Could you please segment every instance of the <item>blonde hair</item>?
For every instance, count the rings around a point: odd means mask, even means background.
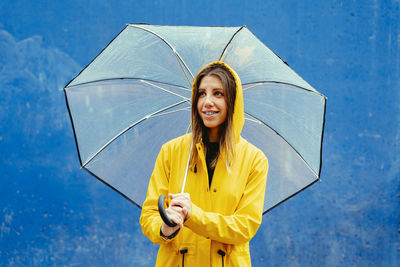
[[[198,152],[195,145],[200,142],[202,138],[208,138],[208,133],[209,129],[204,125],[197,108],[197,105],[199,97],[199,87],[202,79],[207,76],[216,76],[221,80],[223,87],[225,100],[227,104],[227,118],[220,126],[219,150],[215,159],[211,163],[211,165],[214,169],[219,156],[223,155],[225,156],[226,166],[229,171],[234,159],[235,141],[233,131],[233,117],[236,94],[236,84],[233,75],[225,66],[216,64],[207,67],[198,74],[194,86],[192,98],[191,127],[192,125],[192,147],[190,157],[190,167],[193,168],[198,160]],[[204,150],[207,150],[206,146]]]

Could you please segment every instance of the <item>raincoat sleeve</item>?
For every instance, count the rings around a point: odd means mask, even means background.
[[[140,220],[140,224],[142,228],[143,233],[155,244],[159,244],[169,242],[174,239],[172,238],[169,239],[161,236],[161,227],[163,222],[159,214],[158,207],[158,199],[161,194],[167,195],[168,191],[168,187],[170,171],[170,163],[168,153],[164,145],[161,149],[156,161],[155,165],[149,184],[146,199],[143,205]]]
[[[241,199],[233,215],[227,216],[213,212],[207,212],[192,203],[191,214],[184,225],[189,228],[194,232],[209,239],[228,244],[239,244],[249,242],[256,232],[261,224],[262,218],[264,199],[268,168],[268,160],[260,151],[254,161],[246,186]]]

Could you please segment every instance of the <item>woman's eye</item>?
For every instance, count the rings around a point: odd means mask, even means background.
[[[218,91],[214,94],[217,96],[223,96],[223,93]]]

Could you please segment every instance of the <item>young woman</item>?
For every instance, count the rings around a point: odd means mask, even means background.
[[[144,234],[154,243],[160,245],[156,266],[188,266],[192,267],[221,266],[251,266],[249,243],[261,223],[268,168],[268,161],[263,153],[240,136],[244,121],[243,96],[240,78],[229,66],[222,62],[213,62],[201,70],[194,81],[192,89],[192,133],[174,139],[163,145],[156,161],[154,170],[150,180],[146,199],[143,205],[140,223]],[[171,201],[166,211],[171,220],[178,225],[174,227],[167,226],[162,220],[158,211],[158,199],[161,194],[168,195]],[[189,158],[189,165],[184,193],[180,194]]]

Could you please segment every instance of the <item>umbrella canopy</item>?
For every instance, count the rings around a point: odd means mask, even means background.
[[[317,181],[321,171],[321,155],[325,110],[325,97],[305,81],[245,27],[196,27],[131,24],[126,26],[92,62],[64,88],[68,108],[73,128],[81,166],[97,178],[113,188],[135,204],[140,207],[145,199],[149,179],[157,156],[162,144],[190,131],[191,86],[195,75],[209,62],[223,61],[233,68],[241,78],[244,92],[245,124],[241,135],[262,150],[269,159],[269,170],[264,207],[264,213]]]

